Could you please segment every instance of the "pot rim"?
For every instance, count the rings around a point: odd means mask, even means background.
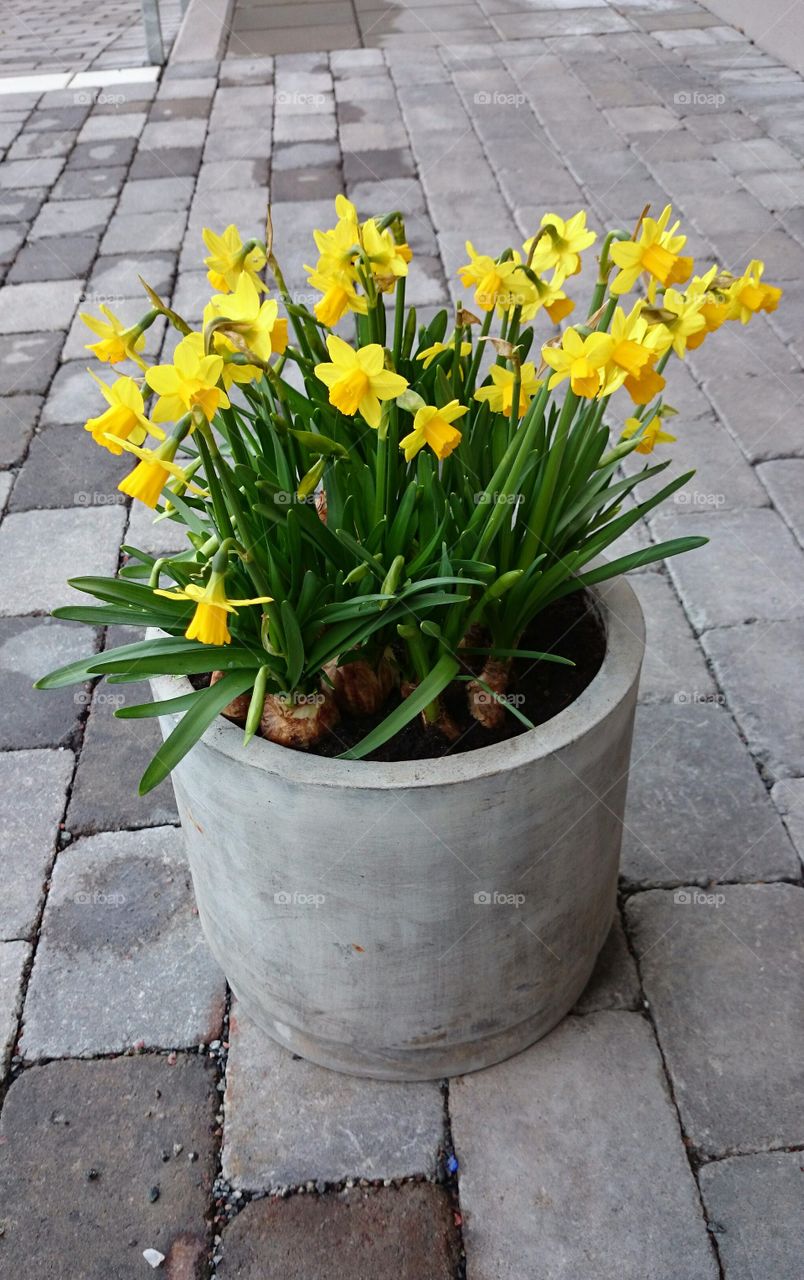
[[[644,649],[644,619],[636,593],[623,576],[587,588],[598,606],[606,629],[606,652],[600,669],[576,700],[551,719],[506,741],[439,758],[392,762],[350,761],[297,751],[255,736],[245,748],[242,729],[220,715],[204,733],[201,742],[237,763],[300,784],[364,790],[383,790],[446,785],[507,772],[555,754],[584,736],[618,707],[638,680]],[[187,676],[153,676],[150,681],[155,701],[193,691]]]

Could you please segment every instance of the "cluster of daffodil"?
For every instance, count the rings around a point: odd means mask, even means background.
[[[98,446],[137,459],[119,489],[186,530],[187,550],[161,559],[128,547],[129,561],[116,578],[74,580],[102,604],[61,609],[58,615],[98,624],[127,622],[159,628],[159,635],[64,668],[41,682],[49,687],[105,673],[125,682],[148,674],[211,674],[209,684],[162,705],[122,709],[123,716],[184,713],[143,779],[143,790],[159,782],[222,709],[274,741],[307,748],[334,731],[341,712],[372,717],[364,740],[344,754],[356,759],[373,751],[417,715],[448,740],[460,732],[442,703],[446,686],[463,679],[472,717],[493,728],[508,709],[529,723],[504,697],[510,664],[518,656],[560,661],[529,646],[540,610],[569,592],[702,543],[692,535],[601,563],[601,552],[690,477],[682,474],[641,502],[629,500],[639,483],[664,471],[666,460],[623,477],[621,459],[674,441],[665,424],[674,411],[664,397],[667,366],[728,322],[744,323],[779,304],[780,290],[763,282],[763,263],[754,260],[739,277],[713,265],[697,275],[669,206],[655,219],[644,214],[634,231],[609,231],[598,248],[596,284],[585,318],[573,317],[572,285],[596,239],[582,211],[567,220],[549,212],[522,246],[491,257],[466,242],[468,260],[458,273],[467,299],[422,326],[404,298],[411,252],[400,213],[361,221],[353,204],[339,196],[334,227],[314,233],[318,259],[304,270],[320,300],[311,308],[293,300],[274,252],[270,223],[265,241],[203,231],[212,296],[195,331],[146,286],[151,307],[130,327],[108,310],[84,318],[96,339],[88,348],[103,365],[128,367],[110,382],[94,376],[108,407],[85,426]],[[148,330],[162,316],[181,335],[168,362],[149,364],[145,356]]]

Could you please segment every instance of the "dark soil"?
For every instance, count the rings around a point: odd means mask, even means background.
[[[606,645],[603,626],[586,592],[577,592],[552,604],[539,615],[521,641],[521,648],[555,653],[574,662],[575,666],[521,659],[514,660],[507,693],[516,697],[515,705],[535,726],[546,722],[574,702],[596,675],[603,661]],[[528,731],[514,714],[506,712],[500,727],[492,731],[478,723],[468,712],[466,683],[455,681],[442,697],[461,733],[456,742],[449,742],[437,731],[427,730],[418,716],[398,734],[365,758],[369,760],[390,762],[439,757],[492,745]],[[333,758],[360,741],[400,702],[398,695],[388,701],[380,715],[362,718],[345,716],[316,746],[314,754]]]

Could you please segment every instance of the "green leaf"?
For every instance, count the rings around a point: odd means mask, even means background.
[[[258,669],[252,666],[249,670],[232,672],[226,675],[214,685],[195,693],[193,703],[161,746],[143,774],[139,787],[139,794],[144,795],[158,785],[172,770],[199,739],[207,728],[230,701],[253,687]]]
[[[194,690],[192,693],[181,695],[174,698],[153,702],[122,707],[113,712],[116,717],[122,719],[143,719],[154,718],[183,711],[189,708],[195,701],[198,691]]]
[[[294,611],[291,605],[287,600],[282,600],[281,605],[281,615],[286,645],[287,671],[289,687],[293,689],[297,684],[304,668],[305,655],[304,640]]]
[[[420,684],[381,723],[356,745],[340,755],[341,759],[362,759],[398,733],[420,712],[438,697],[452,681],[459,670],[459,663],[448,654],[444,654]]]

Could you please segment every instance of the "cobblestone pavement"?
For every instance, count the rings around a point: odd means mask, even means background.
[[[159,84],[130,84],[92,99],[69,92],[0,97],[0,467],[5,518],[0,526],[0,798],[5,876],[0,909],[0,1039],[5,1077],[0,1145],[0,1271],[10,1276],[141,1277],[149,1247],[165,1255],[164,1275],[241,1277],[443,1280],[466,1273],[470,1280],[792,1280],[800,1276],[802,1125],[799,1030],[804,788],[802,645],[804,638],[804,343],[802,339],[804,88],[801,79],[688,0],[571,6],[571,0],[498,0],[490,33],[460,44],[463,4],[444,41],[168,67]],[[113,571],[122,538],[160,552],[160,533],[115,498],[120,463],[88,445],[80,425],[95,408],[76,309],[105,300],[126,317],[140,314],[132,293],[139,272],[196,321],[206,294],[199,229],[237,219],[245,233],[261,232],[270,189],[277,244],[287,265],[309,259],[309,229],[330,219],[330,200],[343,186],[365,211],[403,208],[415,254],[409,295],[426,313],[448,301],[466,230],[484,248],[518,243],[544,209],[591,208],[594,223],[632,223],[644,204],[675,200],[697,254],[733,266],[760,255],[787,292],[780,310],[693,352],[676,382],[678,462],[699,468],[673,506],[636,531],[637,544],[684,529],[707,532],[707,548],[633,577],[647,616],[648,644],[623,853],[621,913],[594,978],[574,1014],[542,1042],[510,1062],[443,1087],[362,1082],[322,1071],[269,1045],[229,1006],[224,982],[201,941],[169,787],[138,800],[134,784],[156,738],[151,721],[113,721],[119,686],[33,695],[31,679],[87,650],[88,631],[46,617],[68,595],[67,575]]]
[[[0,77],[109,68],[133,67],[149,63],[139,0],[108,0],[102,5],[89,5],[86,0],[31,0],[23,6],[20,0],[9,0],[0,10]],[[179,0],[160,0],[159,9],[164,42],[168,51],[177,31],[181,14]]]

